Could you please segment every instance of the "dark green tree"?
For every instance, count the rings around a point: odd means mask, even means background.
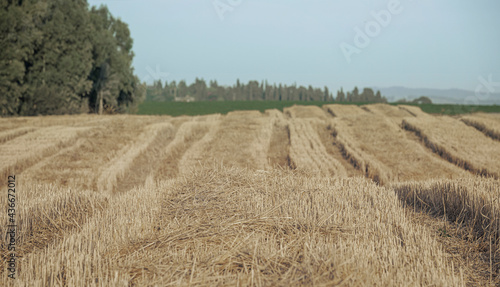
[[[53,114],[63,114],[80,113],[82,106],[82,98],[91,88],[92,84],[87,78],[92,65],[90,36],[91,31],[88,19],[88,7],[85,0],[47,0],[39,2],[37,13],[33,18],[35,29],[44,36],[34,40],[33,47],[33,54],[25,62],[26,71],[24,83],[26,90],[21,100],[19,114],[24,115]]]
[[[186,84],[185,80],[181,80],[178,85],[177,88],[177,97],[179,98],[183,98],[187,96],[188,94],[188,88]]]
[[[323,97],[323,101],[330,101],[331,99],[329,90],[327,86],[325,86],[324,89]]]
[[[345,102],[346,100],[345,94],[342,87],[341,88],[337,93],[336,101],[339,102]]]
[[[359,91],[357,87],[355,86],[353,90],[351,96],[352,94],[352,98],[351,101],[354,102],[358,102],[359,100]]]
[[[360,101],[367,102],[375,102],[375,95],[372,89],[370,88],[364,88],[360,98]]]
[[[34,20],[38,20],[45,13],[46,3],[34,0],[16,1],[11,1],[1,0],[0,3],[0,105],[0,116],[12,116],[19,115],[23,99],[27,93],[26,76],[25,78],[26,71],[29,66],[28,62],[34,53],[35,44],[42,39],[42,33],[35,25]]]
[[[349,102],[353,102],[353,97],[352,93],[348,91],[346,95],[346,101]]]
[[[88,94],[88,104],[91,111],[101,113],[104,107],[121,112],[133,111],[145,95],[144,88],[137,77],[133,74],[132,61],[134,55],[132,51],[132,46],[133,42],[127,24],[112,16],[106,6],[100,6],[100,8],[92,7],[90,11],[90,20],[93,29],[91,38],[93,66],[88,78],[93,84],[91,91]]]
[[[0,94],[0,114],[5,115],[70,114],[89,110],[102,112],[104,104],[118,111],[132,111],[145,94],[145,88],[134,74],[131,66],[133,55],[132,50],[132,41],[127,25],[118,19],[113,18],[105,6],[89,10],[87,0],[28,0],[18,1],[0,0]]]
[[[191,84],[188,89],[188,94],[193,97],[198,101],[203,101],[207,99],[207,87],[205,82],[204,79],[202,79],[196,78],[194,83]]]
[[[425,96],[422,96],[418,98],[413,100],[412,102],[418,104],[432,104],[432,100],[429,98]]]

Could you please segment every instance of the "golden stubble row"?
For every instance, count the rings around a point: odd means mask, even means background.
[[[400,125],[401,121],[410,120],[414,117],[399,108],[386,105],[371,105],[366,107],[367,111],[348,117],[336,117],[331,120],[331,127],[336,132],[338,140],[348,157],[353,158],[368,177],[373,178],[382,183],[411,180],[423,180],[435,178],[458,178],[470,176],[466,171],[444,160],[428,151],[426,147],[413,138],[411,133],[406,132]],[[336,107],[337,111],[343,107]]]
[[[117,179],[122,176],[129,169],[135,158],[145,151],[159,133],[163,130],[173,129],[172,123],[166,122],[163,123],[157,123],[145,127],[143,132],[138,136],[136,141],[123,147],[117,154],[115,158],[111,159],[107,166],[101,169],[100,175],[97,181],[97,189],[101,192],[112,192],[117,183]]]
[[[267,154],[272,133],[273,121],[270,117],[257,111],[239,111],[227,113],[227,115],[214,118],[214,122],[205,136],[188,151],[181,161],[180,166],[180,170],[185,170],[191,166],[196,166],[202,163],[207,162],[218,161],[230,165],[255,169],[264,169],[268,168]]]
[[[90,127],[88,132],[78,137],[75,143],[69,146],[39,160],[33,165],[18,171],[24,173],[23,178],[27,178],[41,183],[54,184],[67,187],[74,187],[85,189],[97,190],[97,180],[102,175],[102,171],[114,160],[118,157],[124,154],[119,152],[127,147],[133,146],[140,138],[139,136],[144,128],[156,122],[168,122],[170,117],[139,117],[132,119],[122,116],[108,116],[99,122],[103,125],[94,126],[94,121],[89,120]]]
[[[74,286],[173,285],[189,286],[280,285],[326,285],[337,284],[382,286],[411,285],[461,285],[460,270],[453,270],[439,246],[425,227],[411,224],[393,191],[379,186],[364,179],[330,179],[312,178],[285,171],[252,171],[216,164],[193,170],[192,174],[173,180],[158,182],[148,181],[143,187],[130,190],[118,196],[109,196],[107,208],[93,213],[77,232],[71,232],[58,241],[41,250],[29,254],[20,261],[18,282],[29,282],[35,286],[63,285]]]
[[[56,126],[49,126],[51,127],[40,128],[9,140],[0,145],[0,176],[5,177],[9,174],[16,174],[46,157],[54,154],[63,148],[73,145],[79,137],[88,133],[92,129],[89,127],[78,127]]]
[[[290,142],[291,142],[289,154],[290,158],[298,169],[306,170],[308,172],[321,176],[329,176],[344,177],[348,174],[340,162],[330,155],[329,155],[317,133],[315,125],[319,124],[317,119],[295,119],[293,118],[288,120],[288,124],[290,133]]]
[[[465,115],[460,117],[460,120],[466,124],[473,127],[482,132],[487,136],[495,140],[500,141],[500,114],[492,114],[478,113],[473,115]]]
[[[456,119],[447,116],[435,117],[426,116],[426,117],[407,118],[403,120],[401,127],[416,134],[425,145],[435,153],[439,154],[442,158],[460,167],[473,173],[487,175],[496,177],[500,176],[500,161],[498,155],[500,155],[500,142],[494,140],[486,136],[481,132]]]

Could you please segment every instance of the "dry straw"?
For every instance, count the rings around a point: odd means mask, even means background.
[[[431,150],[446,160],[464,169],[477,174],[491,176],[498,178],[500,174],[500,162],[495,155],[500,154],[500,143],[493,140],[477,130],[464,124],[463,122],[449,117],[444,116],[439,118],[430,117],[422,118],[408,118],[402,121],[402,128],[412,132]]]
[[[496,156],[499,143],[455,118],[429,116],[416,107],[326,105],[322,108],[297,106],[280,111],[276,110],[243,112],[197,117],[89,116],[0,119],[1,171],[16,172],[18,193],[17,205],[18,243],[17,280],[9,280],[3,259],[0,286],[40,286],[328,286],[336,285],[359,286],[495,286],[500,284],[499,213],[500,184],[497,179],[475,177],[465,169],[493,174],[498,172]],[[5,242],[0,244],[0,254],[5,260],[7,253]],[[492,131],[496,126],[485,120],[483,124]],[[0,221],[7,222],[7,212],[1,212]],[[1,196],[0,205],[6,206],[7,197]],[[487,117],[472,115],[477,122]],[[2,224],[0,233],[6,234],[6,227]]]
[[[500,116],[497,114],[487,114],[479,113],[472,115],[466,115],[461,117],[461,121],[468,125],[473,127],[485,134],[487,136],[495,140],[500,141]]]

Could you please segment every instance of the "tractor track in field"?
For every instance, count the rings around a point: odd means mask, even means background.
[[[268,157],[269,165],[272,167],[295,169],[295,165],[291,159],[289,153],[291,143],[290,140],[290,131],[288,125],[286,124],[276,122],[273,127],[272,135],[269,148]]]

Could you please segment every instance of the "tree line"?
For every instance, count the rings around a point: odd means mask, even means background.
[[[132,60],[134,55],[132,49],[133,41],[127,24],[111,15],[106,6],[88,8],[87,0],[0,0],[0,116],[26,116],[48,114],[70,114],[90,112],[102,113],[105,109],[117,112],[129,112],[134,110],[139,102],[145,97],[146,88],[133,73]]]
[[[164,82],[157,80],[151,85],[147,87],[146,101],[155,101],[159,102],[176,101],[251,101],[260,100],[283,101],[320,101],[331,102],[335,101],[344,102],[387,102],[386,98],[381,96],[380,91],[375,92],[370,88],[364,88],[361,94],[356,86],[352,92],[344,93],[342,89],[338,91],[336,97],[329,91],[328,87],[320,88],[314,88],[310,85],[307,87],[294,85],[278,84],[270,84],[266,81],[259,82],[254,80],[249,81],[246,85],[237,80],[236,84],[229,86],[223,86],[218,84],[216,80],[210,80],[208,86],[204,79],[196,78],[194,82],[189,85],[184,80],[178,81]]]
[[[336,101],[341,102],[354,102],[377,103],[387,103],[387,99],[381,95],[380,90],[374,93],[373,89],[369,88],[364,88],[361,94],[356,86],[351,92],[344,93],[342,87],[337,93]]]

